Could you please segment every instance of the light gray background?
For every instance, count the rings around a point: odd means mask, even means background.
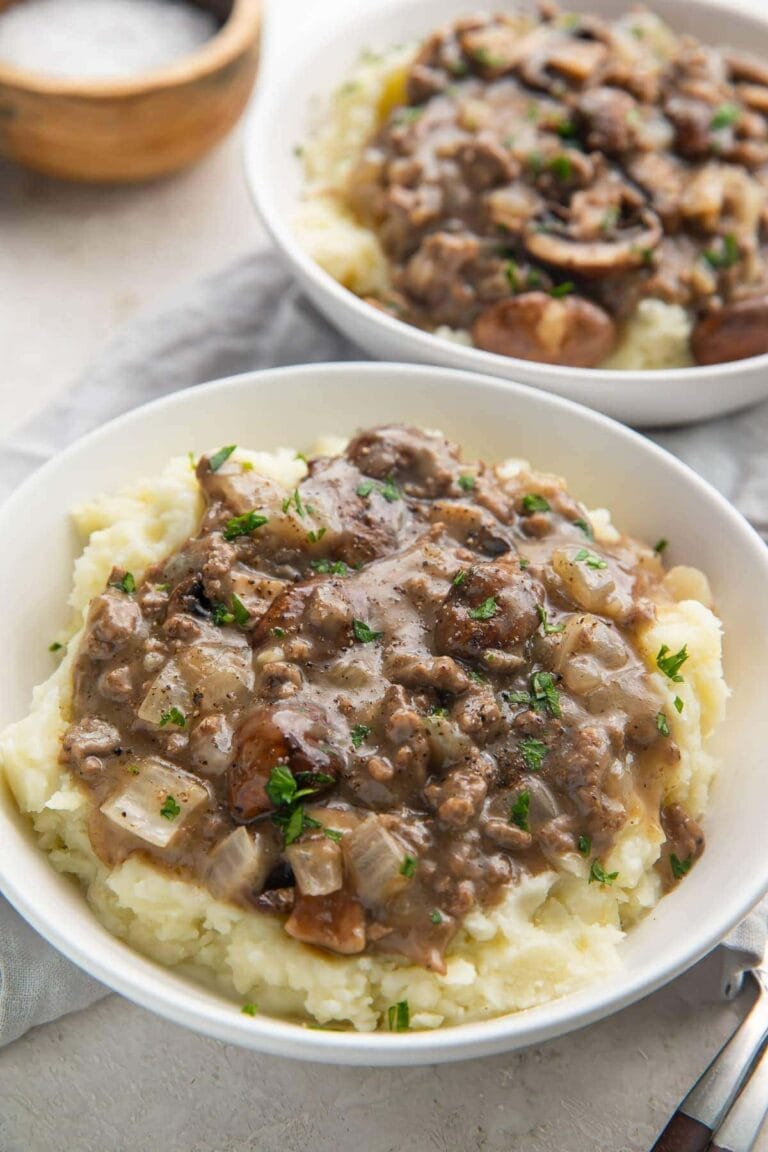
[[[34,1031],[0,1053],[0,1152],[377,1152],[645,1152],[672,1107],[733,1028],[747,1003],[724,1004],[719,997],[719,961],[712,957],[660,993],[591,1029],[523,1053],[458,1065],[398,1071],[335,1069],[257,1056],[183,1031],[114,996],[91,1008]],[[73,381],[109,336],[141,310],[159,305],[173,291],[265,243],[244,188],[237,132],[198,167],[181,176],[140,189],[86,189],[61,184],[0,164],[0,435],[4,436]],[[279,0],[279,16],[289,22],[313,6],[306,0]],[[329,19],[341,20],[345,0],[334,0]],[[768,1135],[763,1135],[758,1152],[768,1152]]]

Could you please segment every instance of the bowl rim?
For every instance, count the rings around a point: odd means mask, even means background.
[[[270,71],[244,124],[243,151],[247,184],[257,212],[274,245],[288,258],[294,270],[318,292],[358,319],[361,325],[379,327],[389,336],[390,342],[406,340],[425,357],[426,363],[437,363],[448,345],[455,363],[465,370],[485,374],[491,372],[507,378],[517,370],[525,372],[536,386],[546,377],[560,385],[589,383],[597,393],[610,394],[617,385],[663,386],[670,374],[676,384],[721,378],[725,383],[748,368],[751,372],[768,368],[768,353],[718,364],[658,369],[627,369],[584,368],[545,364],[489,352],[441,337],[405,322],[369,304],[326,272],[301,244],[293,229],[277,188],[272,188],[266,148],[261,145],[275,123],[274,112],[287,99],[296,99],[295,85],[298,75],[312,73],[311,63],[343,38],[392,11],[391,0],[380,0],[355,13],[337,32],[310,38],[304,51],[281,62],[280,72],[273,75]],[[768,39],[768,11],[745,10],[733,0],[686,0],[681,7],[705,8],[727,19],[735,17],[760,29]],[[430,0],[404,0],[393,11],[393,37],[400,13],[424,7]],[[323,91],[319,97],[325,101],[331,93]],[[298,142],[287,141],[286,147],[295,147]],[[304,91],[300,82],[296,90]]]
[[[76,77],[61,77],[31,69],[16,68],[0,60],[0,85],[40,97],[65,97],[85,100],[95,103],[152,94],[185,87],[222,70],[256,42],[260,34],[262,21],[262,0],[234,0],[231,11],[212,36],[196,49],[179,57],[170,64],[118,79],[83,79]],[[11,0],[20,3],[24,0]]]
[[[0,872],[0,890],[32,926],[70,959],[111,988],[164,1017],[209,1036],[276,1055],[327,1062],[373,1065],[425,1064],[481,1056],[524,1047],[579,1029],[634,1003],[688,969],[723,939],[768,890],[768,851],[744,886],[742,897],[725,909],[716,906],[713,925],[704,936],[675,939],[660,957],[601,998],[599,982],[570,996],[534,1008],[535,1020],[525,1011],[442,1028],[401,1034],[338,1032],[269,1017],[242,1017],[225,1002],[201,999],[202,985],[191,986],[185,977],[144,957],[119,940],[110,936],[112,964],[89,954],[87,937],[82,938],[55,914],[41,910],[23,882],[25,852]],[[433,366],[390,362],[350,361],[250,371],[171,393],[119,416],[74,442],[25,480],[0,509],[0,536],[12,530],[30,497],[97,441],[130,431],[131,426],[192,400],[199,404],[214,393],[233,389],[278,387],[287,378],[312,379],[318,388],[326,378],[346,377],[348,387],[370,387],[371,381],[398,374],[436,385],[447,379],[467,387],[497,391],[504,403],[532,404],[577,417],[609,432],[617,443],[641,447],[651,462],[658,460],[735,527],[753,563],[763,568],[768,582],[768,548],[740,513],[705,480],[669,452],[616,421],[562,397],[490,376]],[[0,804],[0,822],[21,819],[11,799],[9,812]],[[28,852],[40,853],[37,844],[27,840]]]

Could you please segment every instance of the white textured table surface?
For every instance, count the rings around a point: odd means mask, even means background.
[[[114,996],[88,1010],[37,1030],[0,1053],[0,1152],[326,1152],[644,1152],[665,1117],[735,1024],[745,1005],[726,1005],[719,999],[718,961],[712,958],[652,998],[589,1030],[523,1053],[459,1065],[399,1071],[336,1069],[263,1058],[187,1033]],[[189,280],[200,277],[264,242],[245,193],[236,134],[199,167],[171,180],[140,189],[78,189],[0,165],[0,434],[5,434],[71,382],[118,326]],[[768,1136],[762,1137],[758,1152],[768,1152]],[[294,10],[306,0],[289,0]]]

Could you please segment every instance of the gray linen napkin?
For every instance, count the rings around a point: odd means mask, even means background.
[[[39,465],[81,435],[129,409],[183,387],[251,369],[298,363],[365,358],[363,353],[332,329],[303,297],[274,253],[258,252],[185,291],[161,311],[139,319],[114,338],[81,382],[0,444],[0,502]],[[54,951],[0,897],[0,1047],[33,1027],[85,1006],[108,992]],[[749,412],[705,425],[653,436],[722,490],[745,514],[758,522],[768,522],[768,403]],[[763,905],[733,933],[727,942],[725,990],[731,996],[739,990],[743,971],[762,957],[768,920],[768,906]]]

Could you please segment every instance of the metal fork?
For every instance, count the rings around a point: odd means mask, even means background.
[[[764,1048],[747,1083],[715,1133],[708,1152],[751,1152],[757,1139],[768,1109],[768,1048]]]
[[[751,971],[757,991],[757,996],[746,1018],[682,1101],[650,1152],[704,1152],[711,1147],[713,1152],[718,1148],[725,1152],[747,1152],[752,1145],[744,1142],[751,1131],[753,1143],[768,1105],[768,1056],[762,1059],[755,1074],[760,1077],[752,1088],[752,1080],[733,1109],[733,1123],[729,1124],[731,1107],[755,1065],[755,1061],[768,1038],[768,968],[761,967]],[[754,1127],[761,1100],[762,1112]],[[711,1146],[713,1137],[720,1141],[719,1145]]]

